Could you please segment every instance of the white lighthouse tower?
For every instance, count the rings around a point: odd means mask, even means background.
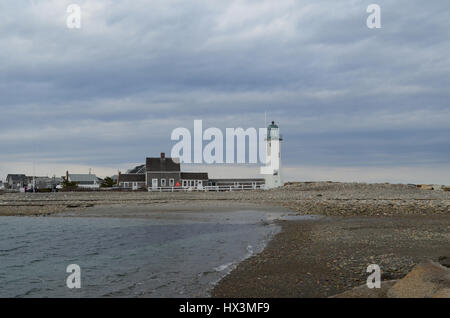
[[[282,140],[281,136],[279,132],[279,128],[273,120],[272,123],[268,126],[267,130],[266,143],[266,165],[263,167],[261,167],[261,174],[263,174],[265,178],[265,185],[266,189],[276,188],[282,186],[281,171],[281,152],[280,143]]]

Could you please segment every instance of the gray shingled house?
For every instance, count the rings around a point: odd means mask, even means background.
[[[157,188],[160,187],[173,187],[177,185],[180,186],[181,184],[181,172],[180,163],[178,159],[174,158],[166,158],[164,153],[161,153],[161,156],[159,158],[151,157],[146,159],[146,181],[147,187]]]
[[[158,190],[162,188],[167,188],[202,189],[206,186],[211,187],[216,187],[222,190],[243,189],[260,189],[264,186],[265,178],[247,179],[209,179],[207,172],[182,172],[180,163],[177,158],[167,158],[163,152],[160,157],[147,157],[145,165],[141,165],[129,170],[123,174],[119,172],[117,179],[117,186],[124,189],[131,189],[135,190],[140,189]]]
[[[161,153],[161,157],[150,157],[146,158],[146,164],[134,168],[129,170],[125,174],[119,173],[117,183],[120,188],[133,189],[146,188],[183,187],[196,187],[206,185],[208,178],[208,173],[199,172],[181,172],[181,166],[179,160],[176,158],[170,158],[165,156],[165,153]]]

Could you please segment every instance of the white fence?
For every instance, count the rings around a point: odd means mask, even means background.
[[[234,191],[257,190],[264,190],[266,185],[247,185],[225,186],[208,186],[186,187],[148,187],[148,192],[183,192],[208,192],[212,191],[215,192]]]

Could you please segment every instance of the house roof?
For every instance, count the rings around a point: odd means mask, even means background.
[[[155,157],[157,158],[151,157],[153,158],[146,158],[146,171],[148,172],[152,171],[156,172],[163,171],[180,171],[180,163],[178,159],[176,158],[165,158]]]
[[[231,183],[238,182],[242,183],[257,182],[265,182],[265,179],[263,178],[251,178],[243,179],[245,178],[237,179],[231,178],[229,179],[211,179],[208,181],[223,183]]]
[[[182,172],[181,175],[181,179],[188,180],[208,180],[208,173],[198,172]]]
[[[128,170],[126,173],[128,174],[132,174],[145,173],[146,171],[146,165],[144,164],[142,165],[140,165]]]
[[[96,182],[99,180],[95,174],[69,174],[69,178],[71,182]]]
[[[120,178],[119,182],[145,182],[145,174],[120,174]]]
[[[13,182],[28,182],[26,175],[22,174],[8,174],[7,176],[7,180],[11,180]]]

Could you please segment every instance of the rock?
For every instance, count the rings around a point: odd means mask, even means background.
[[[445,297],[448,293],[448,289],[450,289],[450,269],[432,261],[428,261],[419,264],[408,274],[404,278],[400,280],[386,293],[389,298],[418,298]]]
[[[81,206],[80,204],[69,204],[68,203],[67,208],[77,208]]]
[[[418,185],[418,187],[424,190],[433,190],[433,186],[432,185],[422,184],[420,185]]]
[[[350,290],[340,294],[330,297],[331,298],[387,298],[387,293],[392,286],[398,281],[396,280],[390,280],[388,281],[381,281],[381,288],[374,288],[372,289],[368,288],[366,284],[354,288]]]
[[[450,268],[445,267],[440,264],[431,261],[427,261],[418,265],[408,274],[403,278],[399,280],[390,280],[381,282],[381,288],[377,288],[369,289],[366,284],[360,286],[340,294],[330,297],[331,298],[450,298]],[[444,262],[449,261],[449,257],[440,257]]]
[[[450,268],[450,256],[441,256],[440,258],[439,256],[438,262],[442,265],[448,268]]]

